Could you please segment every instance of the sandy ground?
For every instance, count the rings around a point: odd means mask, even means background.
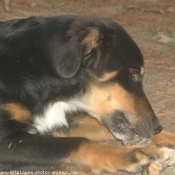
[[[4,8],[4,1],[0,0],[0,20],[2,21],[16,18],[20,18],[32,16],[50,16],[70,14],[87,15],[92,15],[111,18],[121,24],[133,38],[139,46],[145,58],[145,67],[146,71],[144,83],[145,91],[158,117],[163,125],[165,130],[175,134],[175,1],[173,0],[95,0],[97,1],[91,0],[11,0],[5,11]],[[175,167],[170,167],[161,174],[164,175],[175,175]],[[126,173],[119,173],[116,174],[128,175]],[[141,175],[140,173],[136,175]]]

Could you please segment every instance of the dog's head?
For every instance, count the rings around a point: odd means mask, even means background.
[[[144,73],[144,66],[142,54],[136,44],[122,27],[111,20],[107,19],[101,19],[99,20],[86,18],[84,19],[78,19],[73,22],[67,34],[69,40],[69,44],[64,46],[61,57],[63,60],[57,59],[58,51],[53,51],[54,63],[56,66],[56,70],[61,77],[68,79],[74,79],[81,81],[81,85],[84,91],[74,96],[70,103],[76,105],[79,109],[89,113],[93,117],[97,119],[101,124],[106,126],[117,138],[125,141],[129,141],[133,139],[135,133],[147,138],[149,138],[154,134],[159,133],[162,129],[144,92],[142,84]]]

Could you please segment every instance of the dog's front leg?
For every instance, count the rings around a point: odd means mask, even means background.
[[[116,148],[104,146],[105,145],[99,145],[98,143],[94,142],[88,142],[81,145],[78,150],[74,152],[70,155],[70,159],[74,160],[74,162],[76,162],[81,165],[86,165],[93,172],[100,173],[104,171],[105,172],[109,172],[113,173],[119,170],[132,173],[141,172],[142,172],[145,167],[155,161],[160,163],[164,163],[167,165],[171,165],[175,162],[175,151],[171,149],[164,147],[155,145],[139,146],[132,146]],[[167,163],[167,159],[172,161],[168,161],[168,164]]]
[[[154,135],[152,139],[153,143],[157,144],[161,144],[168,147],[173,148],[175,147],[175,135],[172,134],[163,130],[163,131],[158,134]]]
[[[57,169],[58,170],[67,171],[66,167],[68,166],[83,167],[89,171],[98,173],[105,172],[109,172],[113,173],[119,170],[130,172],[141,172],[145,166],[150,164],[153,160],[157,160],[159,162],[163,162],[172,157],[173,150],[165,147],[160,147],[155,145],[143,146],[136,146],[116,148],[105,146],[90,140],[83,138],[63,138],[32,135],[18,132],[20,133],[15,133],[3,140],[0,146],[0,166],[1,170],[5,171],[16,170],[24,170],[22,171],[30,170],[37,171]],[[174,159],[171,160],[170,164],[174,163]]]

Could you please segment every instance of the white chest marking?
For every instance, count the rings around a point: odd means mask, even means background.
[[[72,112],[77,110],[77,108],[73,105],[63,102],[56,102],[56,103],[48,105],[48,106],[44,111],[44,112],[43,116],[36,116],[34,120],[34,124],[35,126],[41,134],[47,132],[48,132],[55,128],[55,127],[59,127],[64,126],[68,127],[68,124],[65,116],[66,114],[66,112]]]

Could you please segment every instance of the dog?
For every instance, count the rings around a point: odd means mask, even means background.
[[[0,22],[0,170],[5,171],[16,170],[20,171],[55,170],[68,170],[70,166],[75,168],[82,167],[89,171],[98,173],[105,172],[115,172],[119,170],[129,172],[140,172],[145,166],[150,164],[154,160],[163,162],[171,158],[172,153],[172,149],[164,146],[175,146],[175,136],[162,130],[162,127],[151,106],[143,90],[142,84],[144,73],[144,64],[143,57],[138,47],[125,30],[120,25],[108,18],[104,18],[73,16],[59,16],[57,17],[32,17],[25,19],[16,19],[4,22]],[[104,133],[109,133],[109,138],[113,138],[128,142],[134,139],[135,133],[146,138],[152,138],[153,142],[162,145],[133,146],[114,148],[102,145],[93,140],[103,139]],[[84,132],[81,126],[86,126],[87,136],[82,134]],[[53,137],[56,132],[61,137]]]

